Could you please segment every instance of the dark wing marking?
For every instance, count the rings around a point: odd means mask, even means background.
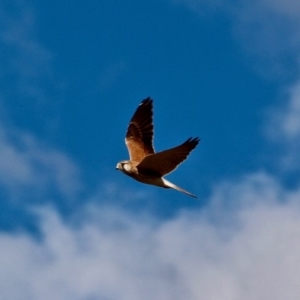
[[[147,155],[154,153],[153,144],[153,112],[152,99],[149,97],[143,100],[135,112],[129,123],[125,139],[125,142],[128,149],[131,161],[139,162],[143,160]]]
[[[171,172],[175,169],[187,158],[189,154],[198,144],[200,140],[199,138],[190,138],[182,144],[176,147],[160,152],[145,157],[137,167],[140,172],[147,174],[152,174],[161,177]]]

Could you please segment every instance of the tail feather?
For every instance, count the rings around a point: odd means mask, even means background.
[[[188,195],[194,198],[196,198],[198,197],[185,190],[166,180],[165,178],[162,178],[163,182],[164,183],[166,188],[172,188],[183,193]]]

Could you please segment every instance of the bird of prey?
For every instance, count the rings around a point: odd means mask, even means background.
[[[198,144],[200,140],[198,137],[194,138],[190,138],[180,145],[176,147],[163,151],[155,153],[153,146],[153,100],[149,97],[141,102],[130,121],[125,138],[125,142],[129,152],[130,160],[121,161],[117,164],[116,169],[121,171],[125,174],[140,182],[165,188],[172,188],[188,195],[192,197],[197,198],[196,196],[170,182],[166,180],[163,176],[173,171],[186,159],[189,154]]]

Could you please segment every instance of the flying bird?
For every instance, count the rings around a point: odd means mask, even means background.
[[[132,117],[129,123],[125,139],[125,142],[129,153],[130,159],[121,161],[117,164],[116,169],[121,171],[125,174],[140,182],[164,188],[172,188],[188,195],[192,197],[197,198],[196,196],[168,181],[163,177],[173,171],[187,158],[189,154],[198,144],[200,140],[198,137],[188,139],[182,144],[176,147],[163,151],[155,153],[153,145],[153,100],[149,97],[142,101]]]

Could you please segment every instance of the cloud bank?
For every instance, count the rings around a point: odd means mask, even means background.
[[[300,291],[298,280],[300,273],[300,207],[299,203],[300,191],[288,192],[283,190],[275,180],[262,172],[245,178],[237,183],[226,182],[216,188],[208,207],[203,210],[188,212],[181,212],[177,217],[167,221],[157,221],[151,217],[143,219],[112,207],[87,206],[81,214],[81,222],[65,222],[53,209],[45,208],[36,212],[40,219],[42,239],[35,240],[30,234],[24,233],[14,234],[0,233],[0,284],[2,297],[6,299],[133,299],[210,299],[217,300],[298,299]]]

